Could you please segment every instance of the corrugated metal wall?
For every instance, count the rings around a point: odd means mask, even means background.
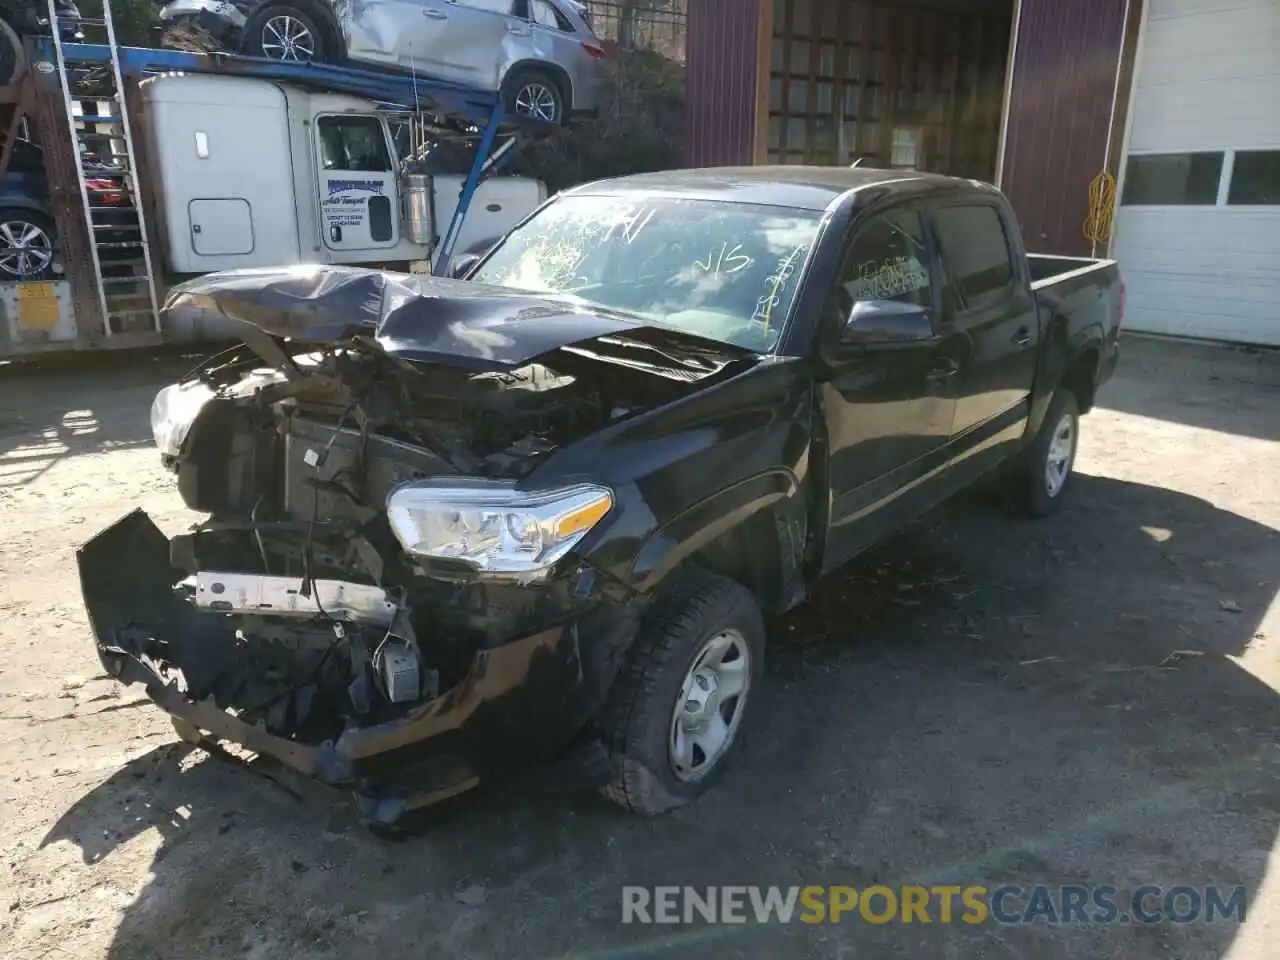
[[[761,69],[769,69],[760,56],[760,32],[763,14],[770,0],[693,0],[688,11],[686,94],[688,135],[688,161],[691,166],[717,166],[752,163],[755,157],[756,131],[760,113],[758,92]]]
[[[1089,255],[1091,243],[1084,236],[1090,182],[1103,169],[1126,10],[1126,0],[1022,0],[1017,28],[1001,184],[1019,217],[1028,247],[1033,251],[1069,255]]]

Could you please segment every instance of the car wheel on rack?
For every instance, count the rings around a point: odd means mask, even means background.
[[[599,724],[614,767],[614,780],[602,790],[606,797],[638,815],[653,816],[694,801],[718,779],[739,740],[749,700],[760,680],[765,644],[765,631],[761,611],[752,593],[730,578],[691,569],[654,601],[642,623],[626,663],[613,686]]]
[[[566,114],[565,96],[560,84],[549,72],[535,69],[520,69],[510,76],[504,86],[504,107],[506,112],[526,118],[554,124],[563,124]]]
[[[256,11],[245,25],[243,45],[246,53],[274,60],[299,63],[326,62],[328,53],[324,36],[312,16],[293,5],[270,5]]]
[[[8,282],[42,280],[52,277],[55,252],[53,240],[55,233],[53,222],[42,214],[18,208],[0,208],[0,280]]]
[[[26,71],[27,61],[24,47],[17,33],[7,22],[0,20],[0,87],[12,85]]]

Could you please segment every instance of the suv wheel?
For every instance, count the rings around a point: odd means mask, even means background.
[[[602,716],[603,733],[614,765],[614,780],[602,790],[608,798],[635,813],[650,817],[686,804],[703,794],[719,778],[739,741],[749,702],[761,675],[765,642],[763,619],[758,604],[749,591],[728,578],[701,572],[682,574],[684,582],[656,599],[641,625],[626,666],[614,686]]]
[[[563,124],[566,114],[565,97],[557,80],[545,71],[524,69],[517,71],[505,84],[504,105],[506,112],[529,119],[555,124]]]
[[[0,209],[0,281],[25,281],[42,280],[52,276],[55,252],[53,242],[54,230],[53,223],[46,217],[30,211],[12,208]]]
[[[1030,445],[1013,463],[1007,478],[1008,492],[1016,511],[1032,517],[1045,516],[1057,510],[1063,500],[1069,485],[1079,441],[1079,416],[1077,399],[1071,391],[1060,388],[1054,396],[1039,431]]]
[[[247,53],[278,61],[299,63],[326,62],[327,53],[324,38],[313,18],[297,7],[285,5],[271,5],[257,11],[246,25],[244,45]]]

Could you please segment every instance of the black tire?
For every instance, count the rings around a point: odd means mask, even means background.
[[[330,53],[326,35],[313,16],[292,4],[270,4],[255,11],[245,25],[242,43],[242,50],[249,55],[284,61],[329,63]],[[286,37],[294,37],[299,44],[294,50],[296,55],[290,56],[285,46]],[[296,39],[302,35],[299,31],[305,31],[309,39],[309,47]],[[310,56],[303,56],[306,50],[310,50]]]
[[[9,23],[0,19],[0,87],[6,87],[15,83],[26,70],[27,64],[25,49],[17,33]]]
[[[504,84],[504,110],[509,114],[553,124],[563,124],[567,122],[567,108],[565,92],[559,80],[550,72],[533,68],[520,68],[509,76]]]
[[[1035,437],[1027,448],[1010,464],[1005,481],[1008,500],[1014,511],[1021,515],[1036,518],[1053,514],[1061,505],[1069,489],[1079,438],[1079,411],[1077,399],[1070,390],[1059,388],[1052,399],[1044,419]],[[1051,481],[1049,471],[1050,452],[1054,447],[1055,437],[1060,439],[1065,423],[1070,429],[1070,452],[1065,464],[1065,474],[1055,488]]]
[[[40,213],[22,208],[0,208],[0,281],[6,282],[48,280],[54,276],[54,265],[57,260],[56,252],[56,230],[52,219]],[[28,254],[28,269],[22,270],[23,261],[13,253],[12,239],[21,239],[23,228],[30,226],[44,236],[42,241],[31,243],[30,248],[39,250],[38,259],[45,262],[36,267]]]
[[[612,690],[599,723],[614,769],[614,780],[601,790],[607,798],[636,814],[652,817],[692,802],[717,782],[741,741],[743,724],[749,719],[749,694],[758,687],[764,657],[765,633],[760,607],[747,589],[727,578],[699,571],[679,574],[681,582],[657,597],[642,623],[626,663]],[[677,702],[684,702],[682,688],[696,658],[712,638],[731,630],[744,642],[748,657],[745,692],[735,709],[727,697],[721,706],[737,710],[727,745],[710,766],[694,780],[678,777],[671,753]]]

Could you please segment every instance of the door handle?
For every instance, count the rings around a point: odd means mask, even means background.
[[[532,29],[530,25],[526,23],[508,22],[506,26],[506,32],[511,35],[523,37],[532,35]]]
[[[1030,330],[1025,326],[1019,328],[1011,339],[1012,343],[1020,348],[1024,348],[1030,345],[1032,341]]]
[[[937,363],[928,369],[925,375],[927,380],[938,382],[947,380],[958,372],[959,368],[958,362],[953,359],[948,358]]]
[[[447,20],[448,14],[442,11],[431,8],[424,8],[422,12],[423,16],[429,19],[438,20]]]

